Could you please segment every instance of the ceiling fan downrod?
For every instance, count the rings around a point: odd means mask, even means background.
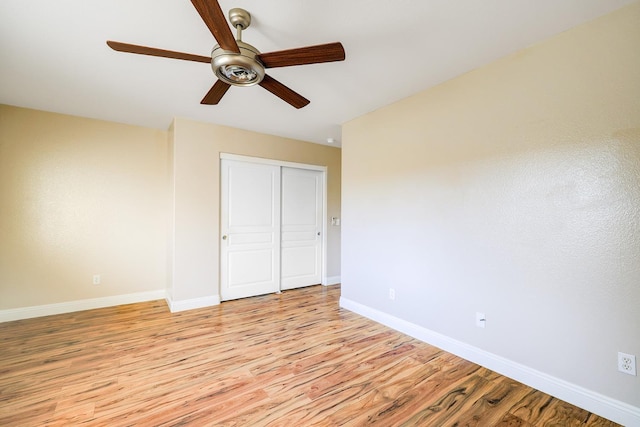
[[[251,20],[251,16],[249,12],[241,8],[234,8],[229,11],[229,19],[231,24],[237,31],[237,40],[242,42],[242,31],[250,26]]]

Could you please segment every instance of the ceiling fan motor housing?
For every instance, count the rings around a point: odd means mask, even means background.
[[[231,85],[238,86],[251,86],[259,83],[263,80],[265,73],[264,67],[257,58],[260,53],[255,47],[241,41],[236,41],[240,51],[240,54],[222,49],[219,45],[214,46],[211,55],[211,62],[213,71],[219,79]]]

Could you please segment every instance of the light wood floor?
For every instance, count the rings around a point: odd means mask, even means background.
[[[338,307],[340,287],[315,287],[225,303],[216,307],[171,314],[163,301],[142,303],[0,324],[0,426],[67,426],[71,425],[134,426],[358,426],[365,425],[396,426],[612,426],[616,424],[404,335]]]

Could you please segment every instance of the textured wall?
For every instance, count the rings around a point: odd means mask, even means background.
[[[640,3],[631,6],[402,101],[347,123],[343,130],[343,250],[342,277],[344,297],[569,382],[640,407],[640,379],[616,372],[617,351],[640,355],[640,129]],[[475,328],[475,311],[486,312],[487,329]],[[388,288],[395,287],[396,301],[388,300]]]
[[[0,309],[18,308],[93,298],[160,290],[166,288],[165,254],[166,250],[167,194],[167,133],[150,129],[0,105]],[[101,283],[98,287],[92,284],[93,274],[101,274]]]

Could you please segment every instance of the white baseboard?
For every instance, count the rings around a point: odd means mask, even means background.
[[[152,291],[104,297],[80,300],[51,304],[12,309],[0,310],[0,322],[11,321],[73,312],[126,304],[166,299],[166,290]]]
[[[169,308],[172,313],[194,309],[203,308],[218,305],[220,304],[220,299],[219,295],[213,295],[215,296],[210,296],[191,299],[174,301],[168,295],[166,299],[169,307]]]
[[[325,277],[323,284],[325,286],[340,284],[341,282],[341,276],[328,276],[330,277]]]
[[[640,408],[628,404],[584,388],[528,367],[433,331],[404,320],[345,298],[341,297],[339,306],[363,316],[470,361],[480,365],[546,393],[596,414],[626,426],[640,426]]]

